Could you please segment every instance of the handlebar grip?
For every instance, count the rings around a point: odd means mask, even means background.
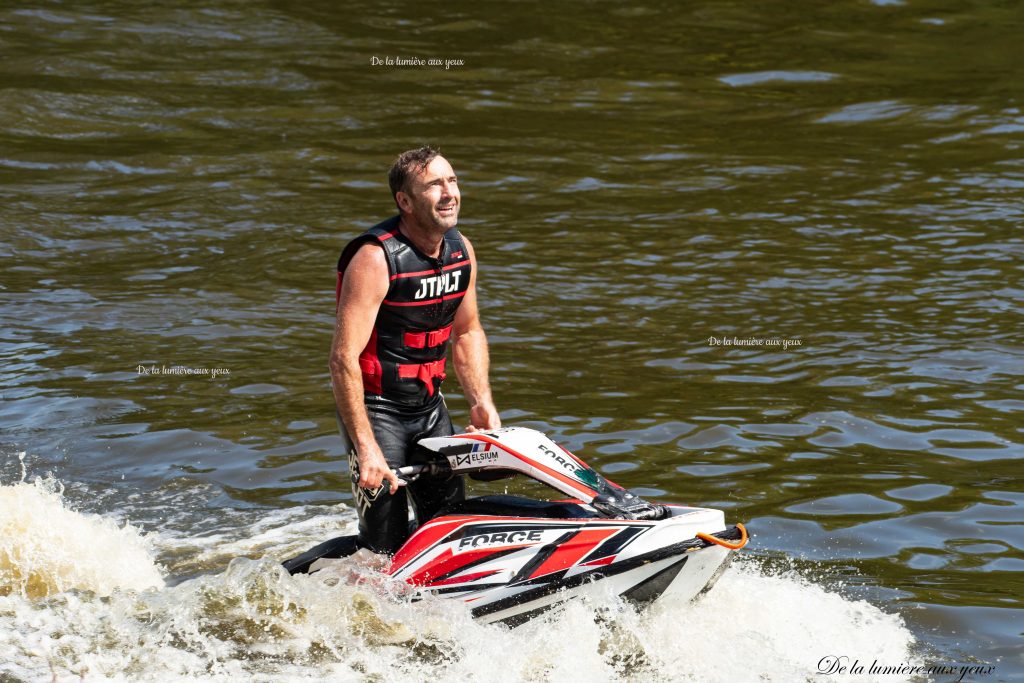
[[[429,465],[410,465],[398,468],[393,468],[392,471],[399,480],[405,480],[410,477],[414,477],[431,469]],[[350,478],[353,483],[358,483],[360,476],[358,462],[352,464],[350,472]]]
[[[419,475],[427,473],[432,474],[436,474],[450,472],[446,462],[438,462],[425,464],[409,465],[398,468],[393,468],[392,471],[398,479],[401,485],[404,485],[411,481],[415,480]],[[358,484],[360,476],[358,465],[358,461],[354,458],[350,458],[350,477],[353,484]]]

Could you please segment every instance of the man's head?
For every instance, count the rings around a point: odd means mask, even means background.
[[[441,232],[453,228],[457,223],[461,199],[456,176],[450,164],[436,149],[426,146],[402,153],[396,160],[389,173],[389,185],[399,210],[424,228]]]

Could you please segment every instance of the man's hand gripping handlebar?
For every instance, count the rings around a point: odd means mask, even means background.
[[[399,486],[404,486],[413,481],[423,474],[434,475],[450,473],[451,469],[446,462],[439,461],[429,463],[405,466],[391,469],[395,479],[395,483],[391,488],[390,493],[394,493]],[[360,477],[359,465],[357,461],[350,475],[352,483],[359,485]],[[378,491],[384,484],[385,479],[379,487],[363,487]]]

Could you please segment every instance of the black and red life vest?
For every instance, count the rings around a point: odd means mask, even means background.
[[[400,217],[396,216],[375,226],[353,240],[344,248],[338,263],[336,300],[340,301],[341,287],[345,269],[360,247],[367,242],[382,246],[387,261],[390,279],[388,291],[381,305],[368,344],[359,356],[366,404],[398,404],[404,407],[424,406],[437,396],[445,374],[446,353],[456,312],[468,289],[472,269],[468,251],[458,231],[453,228],[445,234],[438,259],[424,255],[398,229]]]

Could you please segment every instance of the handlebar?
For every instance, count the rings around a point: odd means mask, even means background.
[[[413,480],[430,469],[428,465],[410,465],[392,470],[399,479],[409,481]]]
[[[450,472],[450,468],[446,462],[433,462],[429,463],[405,466],[398,468],[393,468],[392,471],[398,479],[401,485],[407,484],[408,482],[415,481],[420,475],[425,474],[435,475]],[[350,473],[351,480],[354,484],[358,483],[360,477],[358,466],[358,462],[353,462],[352,469]]]

